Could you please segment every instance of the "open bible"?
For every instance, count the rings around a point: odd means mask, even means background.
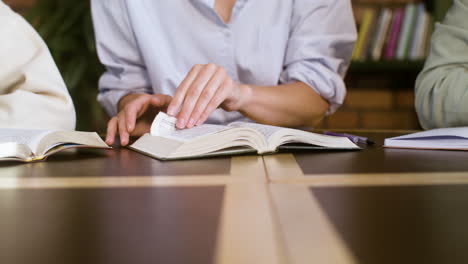
[[[4,160],[28,162],[42,160],[53,154],[66,149],[83,147],[94,148],[110,148],[95,132],[58,131],[26,129],[12,129],[0,128],[0,161],[6,161]]]
[[[278,127],[246,122],[235,122],[226,126],[206,124],[188,129],[179,130],[175,127],[176,119],[161,112],[156,117],[152,124],[150,133],[144,135],[131,145],[129,147],[134,150],[158,159],[166,160],[196,158],[223,155],[232,155],[248,153],[256,153],[261,154],[274,153],[283,148],[294,149],[292,148],[327,149],[361,149],[347,138],[331,136],[313,133],[295,129]]]

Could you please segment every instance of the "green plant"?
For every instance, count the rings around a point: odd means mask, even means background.
[[[58,0],[38,0],[37,2],[27,15],[28,20],[32,23],[48,45],[60,71],[66,83],[70,93],[74,101],[77,112],[77,129],[82,130],[92,130],[103,132],[105,125],[104,115],[96,100],[98,80],[104,69],[99,62],[96,53],[95,42],[90,9],[90,1]]]

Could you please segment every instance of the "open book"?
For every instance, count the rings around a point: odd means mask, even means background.
[[[206,124],[189,129],[179,130],[175,127],[176,119],[160,112],[156,117],[152,125],[150,134],[145,134],[129,147],[132,149],[158,159],[166,160],[194,158],[224,155],[231,155],[249,153],[256,153],[261,154],[277,152],[280,147],[289,148],[332,149],[361,149],[347,138],[323,135],[299,130],[258,124],[246,122],[235,122],[226,126]]]
[[[456,150],[468,150],[468,127],[457,127],[455,128],[447,128],[435,129],[392,138],[385,139],[384,147],[395,148],[427,149]]]
[[[40,130],[10,129],[0,128],[0,161],[9,160],[27,162],[42,160],[55,153],[67,149],[80,147],[103,148],[110,148],[95,132],[56,131]]]

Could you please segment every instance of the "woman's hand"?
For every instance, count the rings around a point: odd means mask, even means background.
[[[248,86],[238,84],[234,82],[223,68],[212,63],[204,65],[195,65],[188,74],[184,80],[177,89],[173,99],[168,108],[168,114],[172,116],[177,116],[177,128],[181,129],[186,128],[191,128],[196,125],[201,125],[206,121],[211,113],[219,107],[227,111],[239,111],[246,102],[251,90]]]
[[[108,122],[107,130],[106,143],[111,146],[114,143],[117,133],[120,137],[120,142],[122,146],[126,146],[129,142],[129,136],[140,136],[150,131],[150,128],[153,120],[157,113],[165,110],[172,100],[172,96],[157,94],[158,95],[142,94],[129,94],[121,99],[119,103],[119,108],[120,112]]]

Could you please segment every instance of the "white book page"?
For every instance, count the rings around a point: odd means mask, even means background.
[[[410,148],[433,149],[453,149],[468,150],[468,141],[464,139],[458,139],[444,138],[435,140],[431,139],[422,139],[418,138],[413,140],[394,140],[392,141],[388,139],[385,140],[385,147],[397,147]]]
[[[3,143],[13,142],[19,144],[27,145],[33,152],[36,152],[38,146],[40,141],[47,135],[53,131],[44,130],[22,129],[12,129],[2,128],[0,131],[0,144]]]
[[[191,141],[197,138],[210,135],[216,133],[229,129],[229,127],[217,125],[204,124],[204,125],[194,127],[190,129],[183,129],[181,130],[176,128],[176,124],[177,120],[175,117],[171,117],[161,111],[156,117],[152,124],[151,129],[151,136],[158,136],[175,140],[185,142]]]
[[[0,160],[19,160],[26,161],[32,159],[34,155],[31,151],[30,148],[23,144],[19,144],[11,142],[7,143],[0,143]]]
[[[443,128],[430,130],[411,134],[406,135],[392,138],[389,139],[392,140],[413,139],[422,138],[426,138],[424,139],[432,138],[436,139],[440,137],[454,137],[467,138],[468,140],[468,127],[457,127],[455,128]]]
[[[108,148],[107,144],[101,139],[97,133],[93,132],[67,131],[56,131],[48,134],[45,138],[41,140],[36,150],[36,155],[42,156],[44,155],[48,155],[50,150],[55,153],[56,147],[60,146],[65,148],[75,146],[81,146],[101,148]]]
[[[230,127],[250,128],[255,130],[262,134],[265,138],[268,141],[272,135],[276,133],[278,131],[283,129],[285,128],[267,125],[263,125],[255,123],[245,122],[235,122],[228,125]]]
[[[281,145],[291,143],[300,143],[311,144],[331,148],[342,148],[357,149],[359,148],[348,139],[346,138],[330,136],[308,132],[301,130],[260,124],[243,122],[235,122],[228,125],[231,127],[236,127],[251,128],[261,133],[265,138],[268,144],[267,151],[274,151]]]
[[[468,127],[457,127],[455,128],[446,128],[436,129],[415,133],[392,138],[385,139],[384,145],[387,147],[397,147],[414,148],[437,149],[468,149]]]

